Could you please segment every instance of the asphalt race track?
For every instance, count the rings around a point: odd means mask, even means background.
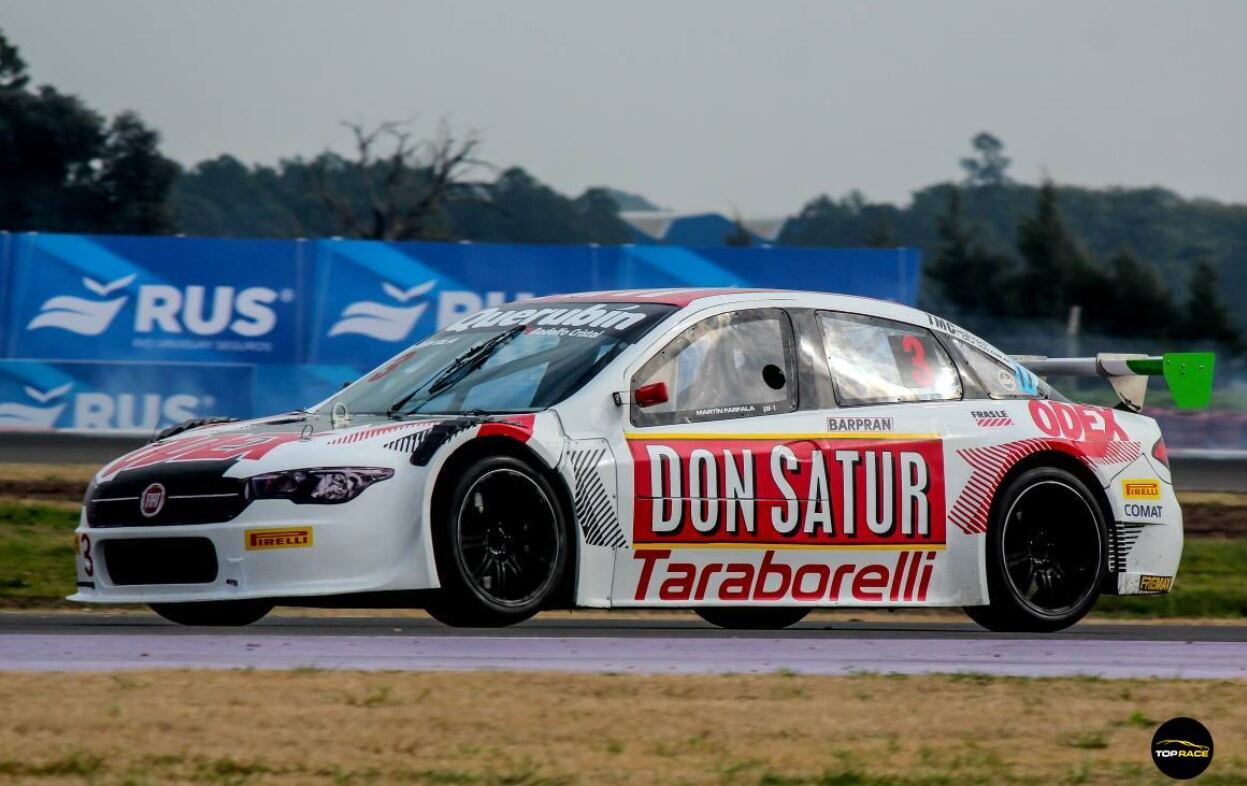
[[[162,668],[207,668],[417,670],[508,670],[668,674],[793,672],[813,674],[968,672],[1020,676],[1093,675],[1103,677],[1247,678],[1247,626],[1085,624],[1048,637],[986,633],[970,623],[805,623],[786,631],[724,632],[695,620],[617,618],[600,614],[550,617],[502,630],[449,629],[423,617],[297,617],[277,615],[244,629],[180,628],[149,615],[0,613],[0,670],[69,671]]]

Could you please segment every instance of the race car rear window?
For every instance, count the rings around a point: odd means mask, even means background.
[[[1039,398],[1045,397],[1046,386],[1031,372],[1016,364],[1007,364],[992,357],[982,351],[959,339],[952,339],[953,347],[963,358],[990,398],[995,399]]]
[[[632,390],[658,382],[665,383],[669,397],[667,402],[644,408],[633,406],[630,414],[634,426],[648,426],[730,419],[790,412],[797,408],[797,379],[794,344],[787,314],[777,309],[750,309],[709,317],[688,328],[645,364],[632,380]]]
[[[961,399],[962,391],[960,377],[948,354],[930,332],[916,326],[879,318],[855,314],[820,312],[819,319],[837,400],[841,406]]]

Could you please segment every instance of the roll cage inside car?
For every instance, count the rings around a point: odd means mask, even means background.
[[[878,405],[990,399],[1045,398],[1066,399],[1057,390],[1038,380],[1032,389],[1008,389],[983,378],[973,365],[988,366],[1012,377],[1014,372],[1003,358],[995,358],[965,342],[958,341],[917,323],[835,309],[744,305],[697,319],[656,351],[647,354],[630,380],[631,401],[635,402],[637,389],[655,380],[658,369],[724,323],[746,323],[768,318],[778,321],[784,357],[785,399],[781,407],[768,409],[724,408],[680,412],[670,408],[630,407],[630,425],[640,427],[752,417],[794,412]],[[843,389],[843,381],[834,379],[828,356],[830,337],[819,321],[826,316],[857,320],[918,336],[928,352],[937,352],[955,372],[956,394],[885,400],[852,400]],[[748,374],[761,374],[766,363],[758,358]],[[686,392],[668,383],[668,389],[676,400]],[[692,381],[699,385],[713,385],[705,378]],[[727,374],[717,381],[720,385],[730,384]]]

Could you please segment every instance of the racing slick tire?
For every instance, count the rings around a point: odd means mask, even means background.
[[[151,442],[157,442],[187,431],[204,426],[232,422],[236,422],[238,418],[228,417],[207,417],[203,418],[189,419],[175,425],[166,428],[156,433]]]
[[[491,456],[476,461],[461,474],[444,503],[435,506],[433,540],[441,588],[425,608],[438,621],[457,627],[501,627],[524,621],[538,612],[559,586],[570,560],[571,540],[568,518],[550,481],[526,462],[510,456]]]
[[[694,610],[705,621],[720,628],[738,630],[777,630],[789,627],[799,622],[809,613],[808,609],[796,607],[758,608],[724,607],[702,607]]]
[[[260,620],[273,609],[274,604],[259,600],[241,600],[239,601],[215,601],[149,604],[152,611],[165,619],[183,626],[208,626],[237,627],[249,625]]]
[[[990,606],[964,607],[967,614],[982,627],[999,632],[1056,632],[1077,623],[1095,605],[1108,570],[1108,533],[1104,512],[1087,485],[1068,471],[1053,467],[1038,467],[1024,472],[1007,484],[997,498],[987,535],[986,567]]]

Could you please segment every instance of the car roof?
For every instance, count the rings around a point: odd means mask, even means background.
[[[656,303],[678,307],[680,313],[718,306],[736,306],[740,307],[776,305],[777,301],[785,306],[852,313],[905,322],[954,338],[969,342],[1001,362],[1008,362],[1008,356],[989,342],[948,320],[913,307],[886,300],[848,294],[799,290],[727,288],[675,288],[658,289],[612,290],[551,295],[524,301],[534,303],[565,303],[588,302],[613,303]],[[520,303],[511,303],[512,308]]]
[[[927,322],[926,312],[887,300],[837,293],[797,290],[726,288],[675,288],[671,289],[644,289],[596,291],[543,296],[527,302],[595,302],[618,303],[657,303],[684,308],[709,306],[723,304],[745,304],[756,301],[792,300],[797,307],[826,309],[878,315],[923,324]]]
[[[656,303],[684,307],[700,300],[722,296],[739,295],[749,295],[755,297],[764,294],[794,294],[776,290],[725,288],[680,288],[678,289],[642,289],[594,291],[551,295],[535,298],[536,302],[567,301],[575,302]]]

